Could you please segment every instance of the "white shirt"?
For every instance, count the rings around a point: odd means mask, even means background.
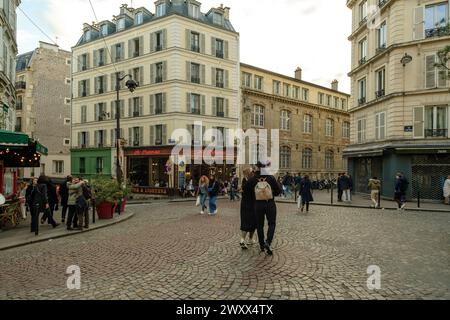
[[[450,179],[447,179],[444,184],[443,191],[445,199],[446,198],[450,196]]]

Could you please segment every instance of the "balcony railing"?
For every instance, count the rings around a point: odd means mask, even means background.
[[[98,94],[103,94],[104,93],[104,89],[103,88],[99,88],[98,90]]]
[[[225,113],[223,112],[217,112],[217,117],[223,117],[221,118],[225,117]]]
[[[162,145],[162,139],[156,139],[155,141],[155,145]]]
[[[23,106],[23,103],[21,102],[17,102],[16,105],[16,111],[18,111],[22,110]]]
[[[192,109],[191,112],[193,114],[200,115],[201,114],[200,109]]]
[[[156,49],[154,50],[158,52],[163,50],[163,46],[162,45],[158,45],[154,48]]]
[[[101,59],[98,63],[99,68],[100,66],[104,66],[105,64],[106,63],[102,60]]]
[[[381,98],[381,97],[385,96],[385,90],[383,89],[375,92],[376,98]]]
[[[385,4],[390,0],[379,0],[379,1],[378,5],[380,9],[385,6]]]
[[[133,117],[140,117],[140,113],[138,110],[137,112],[133,112]]]
[[[445,26],[443,27],[439,27],[425,30],[425,34],[426,38],[436,37],[447,36],[445,35],[450,35],[450,28],[449,26]]]
[[[361,26],[367,23],[368,18],[367,17],[363,18],[359,23],[359,26]]]
[[[360,66],[366,63],[367,59],[366,61],[366,57],[364,57],[359,60],[359,64]]]
[[[200,78],[198,77],[193,76],[192,78],[191,76],[191,82],[194,83],[200,84]]]
[[[364,97],[359,99],[358,100],[358,105],[362,105],[366,103],[366,98]]]
[[[376,54],[378,54],[386,50],[386,44],[381,44],[383,45],[379,45],[379,46],[376,50]]]
[[[133,141],[133,146],[138,147],[136,146],[140,146],[140,141]]]
[[[82,91],[81,96],[82,97],[86,97],[87,96],[87,92],[86,91]]]
[[[217,82],[216,85],[216,87],[220,88],[224,88],[224,83],[222,82]]]
[[[140,55],[139,51],[135,52],[133,54],[134,59],[136,57],[137,57],[141,56]]]
[[[19,81],[18,83],[17,81],[15,86],[17,90],[23,89],[24,91],[26,88],[26,82],[24,81]]]
[[[201,47],[197,46],[192,45],[191,47],[191,51],[198,52],[199,53],[200,52],[200,48]]]
[[[159,76],[155,78],[155,83],[162,83],[163,81],[163,77],[161,76]]]
[[[223,59],[224,58],[224,54],[223,51],[216,51],[216,57],[219,58]]]
[[[425,129],[425,137],[428,138],[446,137],[448,137],[448,129]]]

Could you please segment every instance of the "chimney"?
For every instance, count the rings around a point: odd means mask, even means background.
[[[300,80],[302,80],[302,70],[299,66],[295,71],[295,79]]]
[[[339,83],[338,80],[335,79],[331,84],[331,86],[332,90],[337,91],[338,91],[338,87]]]
[[[224,10],[224,19],[226,20],[230,20],[230,9],[229,7],[225,7]]]

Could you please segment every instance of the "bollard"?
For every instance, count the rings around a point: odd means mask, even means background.
[[[334,202],[334,186],[335,185],[331,184],[331,203],[333,206]]]
[[[96,222],[96,217],[95,219],[96,211],[96,207],[95,200],[90,201],[92,202],[92,209],[93,215],[93,219],[92,220],[94,225]]]
[[[421,196],[420,192],[419,190],[417,195],[418,201],[418,208],[422,207],[421,206],[421,201],[420,203],[421,198],[420,200]]]

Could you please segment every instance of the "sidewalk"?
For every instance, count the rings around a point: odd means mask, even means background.
[[[67,231],[66,226],[62,224],[55,229],[51,226],[46,224],[39,224],[39,235],[35,237],[35,234],[30,232],[30,226],[31,222],[30,215],[28,215],[27,219],[22,221],[18,227],[12,229],[0,231],[0,251],[23,246],[34,243],[42,242],[64,237],[71,236],[107,227],[126,221],[134,216],[134,211],[127,208],[126,212],[119,216],[116,214],[113,220],[98,220],[96,217],[96,223],[92,224],[92,210],[90,213],[90,228],[83,231]],[[59,223],[61,220],[61,210],[55,213],[55,220]]]
[[[335,189],[333,196],[333,205],[331,203],[331,191],[324,190],[320,191],[316,189],[313,194],[314,201],[311,205],[343,206],[344,207],[369,208],[373,204],[370,199],[370,195],[357,194],[352,196],[352,202],[337,202],[337,192]],[[446,205],[442,203],[436,203],[428,201],[421,201],[419,209],[417,200],[413,201],[411,200],[407,202],[406,210],[413,211],[436,212],[450,212],[450,205]],[[381,208],[389,210],[397,210],[398,204],[391,199],[385,199],[381,198]],[[293,199],[278,198],[278,202],[294,202]]]

